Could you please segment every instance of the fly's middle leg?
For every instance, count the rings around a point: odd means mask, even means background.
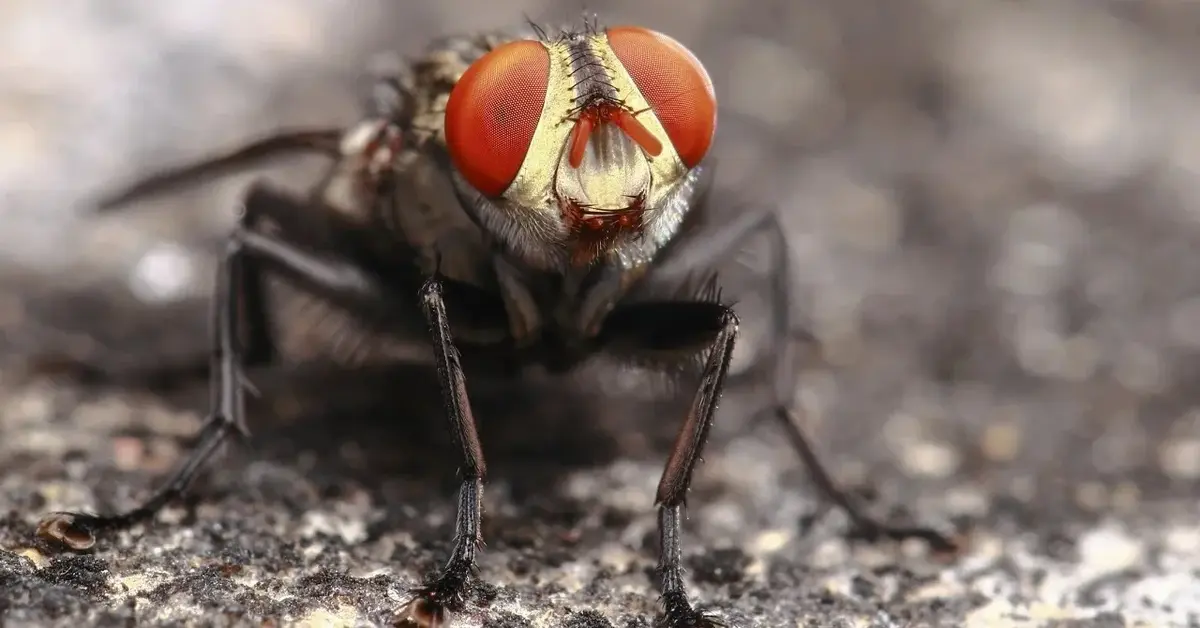
[[[398,619],[402,625],[437,627],[444,625],[446,612],[462,610],[479,582],[475,578],[477,554],[483,546],[481,500],[487,470],[476,423],[469,401],[460,356],[453,342],[440,280],[436,276],[427,280],[420,292],[420,303],[430,329],[443,396],[444,406],[456,444],[461,448],[461,480],[453,550],[448,560],[435,578],[413,591],[414,595]]]

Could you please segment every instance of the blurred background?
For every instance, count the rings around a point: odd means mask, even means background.
[[[606,23],[637,23],[667,32],[693,49],[710,70],[720,103],[718,184],[749,202],[777,207],[792,241],[797,320],[813,329],[824,349],[798,376],[797,397],[823,450],[880,453],[834,457],[834,471],[849,480],[894,467],[924,479],[984,478],[1017,497],[1096,511],[1132,509],[1145,500],[1195,497],[1200,483],[1200,112],[1200,3],[1177,0],[759,0],[743,3],[708,0],[588,0]],[[121,360],[135,351],[181,351],[203,345],[195,330],[162,317],[158,340],[109,330],[110,302],[143,303],[203,321],[215,242],[231,223],[239,196],[255,172],[103,219],[89,215],[88,200],[162,165],[194,159],[281,126],[351,122],[357,113],[361,73],[381,50],[415,54],[434,36],[517,25],[524,15],[544,23],[577,20],[583,3],[525,0],[406,2],[321,0],[40,2],[12,0],[0,4],[0,318],[5,345],[16,355],[46,347],[93,347]],[[270,173],[276,181],[302,185],[313,164],[300,163]],[[76,295],[66,311],[35,305],[55,290]]]

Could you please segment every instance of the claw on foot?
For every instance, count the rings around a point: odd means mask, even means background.
[[[418,597],[408,602],[405,607],[395,617],[393,625],[402,628],[443,628],[446,624],[446,610],[444,606],[423,597]]]
[[[967,535],[963,534],[956,534],[951,537],[943,537],[945,544],[931,544],[931,548],[933,552],[933,558],[942,562],[951,562],[963,554],[969,544],[969,539]]]
[[[462,611],[467,603],[468,594],[472,588],[472,582],[468,579],[456,577],[440,579],[427,585],[414,588],[409,591],[411,596],[402,609],[396,616],[393,625],[405,628],[443,628],[448,625],[447,618],[453,613]]]
[[[93,524],[96,518],[89,515],[67,512],[56,512],[45,516],[38,524],[36,531],[37,536],[43,539],[59,543],[74,551],[85,551],[92,548],[96,544],[95,528]]]
[[[728,628],[727,624],[719,617],[693,608],[684,595],[663,596],[663,613],[655,623],[655,628]]]

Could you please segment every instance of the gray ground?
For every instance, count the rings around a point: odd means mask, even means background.
[[[604,19],[657,26],[692,46],[712,71],[722,108],[718,147],[723,188],[778,208],[793,237],[798,316],[823,342],[799,374],[796,400],[839,479],[873,491],[872,509],[960,530],[970,544],[962,556],[946,563],[920,546],[849,543],[843,516],[827,513],[772,425],[746,426],[748,392],[733,392],[693,493],[687,541],[691,580],[700,598],[739,626],[1200,626],[1200,220],[1200,98],[1194,72],[1200,4],[1174,1],[1048,2],[797,0],[747,3],[671,2],[588,2]],[[418,50],[426,37],[521,19],[573,17],[577,4],[508,1],[408,3],[297,1],[171,3],[125,2],[0,5],[0,257],[5,265],[0,310],[0,625],[260,624],[355,625],[385,623],[407,587],[442,560],[453,516],[454,469],[427,373],[367,373],[349,381],[322,373],[259,373],[251,446],[230,451],[183,504],[166,510],[155,523],[103,538],[92,552],[71,555],[40,544],[30,534],[41,513],[61,508],[110,509],[132,506],[179,459],[204,412],[205,387],[194,382],[160,394],[25,376],[26,357],[49,352],[90,357],[116,370],[179,361],[204,350],[205,295],[215,237],[227,225],[245,177],[113,219],[79,219],[86,197],[157,164],[193,157],[282,124],[352,119],[352,75],[375,49]],[[497,586],[485,616],[460,618],[466,626],[643,626],[652,607],[653,491],[677,413],[673,405],[541,384],[518,390],[471,382],[495,479],[487,495],[485,577]],[[395,407],[368,404],[368,391],[397,390]],[[747,298],[744,328],[753,347],[755,302]],[[303,166],[280,180],[303,181]]]

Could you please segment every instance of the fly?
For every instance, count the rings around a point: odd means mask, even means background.
[[[184,492],[221,442],[249,432],[244,418],[245,367],[308,359],[323,350],[345,366],[424,358],[437,368],[447,417],[463,462],[453,549],[439,574],[413,591],[398,620],[412,625],[439,626],[470,603],[482,539],[480,507],[487,471],[464,372],[485,364],[540,365],[562,373],[601,353],[669,370],[698,367],[701,379],[657,487],[661,610],[657,625],[678,628],[719,627],[720,619],[697,609],[684,588],[681,526],[686,495],[710,430],[738,336],[739,320],[707,267],[728,259],[753,238],[765,236],[771,248],[771,369],[781,375],[788,368],[782,347],[790,340],[788,250],[774,212],[747,213],[719,228],[682,236],[705,212],[718,110],[712,81],[698,58],[672,37],[638,26],[603,27],[586,20],[583,27],[551,34],[533,25],[525,32],[447,39],[377,83],[367,115],[350,129],[319,129],[276,134],[210,160],[153,176],[102,203],[108,208],[224,174],[267,158],[307,151],[330,156],[334,166],[303,198],[261,182],[253,183],[222,254],[212,304],[211,413],[196,447],[181,466],[141,507],[111,516],[53,512],[40,522],[39,533],[78,550],[94,545],[97,533],[144,521]],[[791,396],[776,383],[771,411],[824,495],[848,513],[859,532],[871,538],[923,538],[939,551],[953,551],[956,543],[930,528],[890,526],[861,511],[828,475],[784,402]],[[354,335],[323,344],[279,318],[274,304],[284,297],[342,318]],[[684,286],[669,297],[642,289],[656,282]],[[409,348],[415,338],[424,349],[417,356]]]

